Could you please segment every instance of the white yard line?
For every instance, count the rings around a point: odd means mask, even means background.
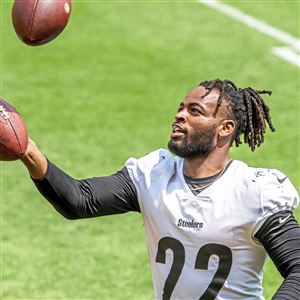
[[[298,55],[297,54],[295,50],[290,47],[273,47],[272,49],[272,53],[283,59],[284,59],[297,66],[300,68],[300,56]]]
[[[220,2],[216,0],[196,0],[200,3],[206,5],[227,15],[245,24],[249,27],[253,28],[258,31],[275,39],[291,47],[277,47],[272,49],[272,53],[293,64],[300,68],[300,54],[299,56],[300,48],[300,40],[285,32],[269,25],[264,22],[260,21],[249,15],[229,5]]]

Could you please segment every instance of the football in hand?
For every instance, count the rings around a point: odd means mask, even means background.
[[[36,46],[48,43],[60,34],[68,23],[71,12],[71,0],[15,0],[12,9],[12,22],[17,35],[26,45]]]
[[[0,160],[5,161],[17,160],[23,156],[27,148],[28,142],[28,136],[26,127],[21,117],[14,107],[5,101],[0,98]]]

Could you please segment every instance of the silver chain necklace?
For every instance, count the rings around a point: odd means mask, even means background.
[[[204,186],[201,186],[193,188],[189,186],[190,190],[193,191],[201,191],[209,187],[210,186],[220,178],[224,173],[229,165],[232,161],[233,160],[229,160],[225,165],[221,172],[219,174],[213,181],[208,184]]]

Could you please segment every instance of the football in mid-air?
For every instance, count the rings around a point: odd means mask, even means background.
[[[58,36],[63,30],[68,23],[71,12],[71,6],[72,8],[71,0],[15,0],[12,9],[12,22],[17,35],[22,41],[28,45],[35,46],[46,44]]]
[[[28,142],[28,136],[26,127],[21,117],[14,107],[5,101],[0,98],[0,160],[5,161],[17,160],[22,157],[25,152],[27,148]]]

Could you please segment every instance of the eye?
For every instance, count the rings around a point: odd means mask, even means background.
[[[197,114],[201,114],[201,111],[200,110],[196,108],[192,108],[191,111],[192,113]]]

